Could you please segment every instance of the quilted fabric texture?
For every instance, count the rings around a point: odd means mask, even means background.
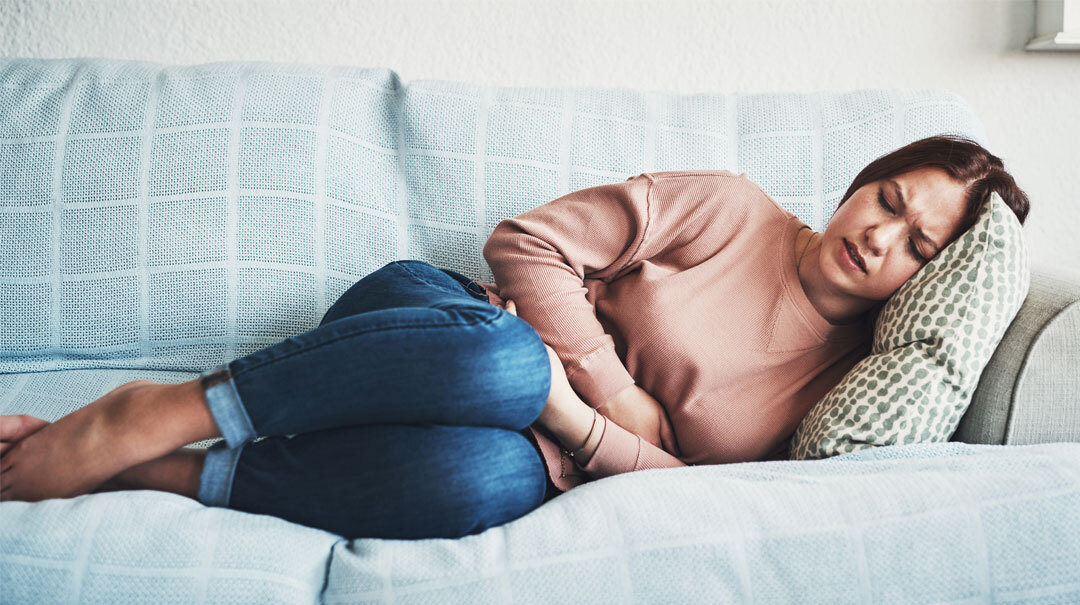
[[[876,448],[820,461],[776,461],[649,470],[614,476],[573,489],[519,519],[477,535],[454,540],[350,539],[267,516],[205,506],[182,496],[154,491],[116,492],[32,503],[0,502],[0,581],[5,603],[107,603],[111,605],[157,603],[437,603],[441,604],[660,603],[840,604],[847,603],[1076,603],[1080,597],[1080,443],[1056,443],[1016,447],[951,442]]]
[[[983,140],[983,129],[964,101],[948,91],[888,89],[830,93],[680,95],[619,89],[504,88],[437,81],[402,82],[392,70],[262,63],[221,63],[187,66],[95,59],[63,60],[1,59],[0,64],[0,300],[0,373],[103,368],[199,372],[316,327],[324,311],[355,281],[392,260],[415,258],[485,281],[494,281],[480,250],[496,224],[569,192],[649,171],[723,168],[744,173],[803,221],[820,231],[852,179],[866,163],[912,140],[949,131]]]
[[[974,225],[937,255],[887,301],[876,321],[871,355],[860,361],[807,415],[797,429],[791,444],[791,459],[823,458],[875,446],[947,441],[955,431],[970,402],[982,372],[1027,295],[1030,283],[1030,264],[1018,219],[995,191],[982,208]]]

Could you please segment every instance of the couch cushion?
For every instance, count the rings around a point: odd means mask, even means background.
[[[980,375],[1026,297],[1030,283],[1029,260],[1018,219],[995,191],[981,209],[976,223],[900,287],[886,303],[876,321],[871,354],[853,367],[802,420],[793,438],[790,453],[792,459],[821,458],[881,445],[945,441],[954,433],[978,383]]]
[[[948,91],[895,89],[803,94],[670,94],[621,89],[557,89],[490,87],[458,82],[420,81],[403,84],[391,70],[249,62],[179,66],[101,59],[52,60],[0,59],[0,303],[0,373],[96,368],[202,371],[315,327],[335,299],[359,278],[395,259],[419,259],[489,283],[494,279],[480,252],[495,224],[570,192],[649,171],[723,168],[744,173],[805,223],[820,230],[858,170],[879,155],[932,133],[957,132],[982,140],[984,130],[963,99]]]
[[[1008,598],[1012,602],[1075,603],[1080,595],[1080,443],[1061,443],[1013,447],[936,443],[877,448],[821,461],[778,461],[647,470],[610,477],[575,488],[514,521],[462,539],[397,540],[374,538],[348,539],[269,516],[204,505],[180,495],[147,490],[112,492],[32,503],[0,502],[0,579],[5,603],[161,603],[183,601],[214,603],[355,603],[359,602],[500,603],[680,602],[788,603],[979,602]]]

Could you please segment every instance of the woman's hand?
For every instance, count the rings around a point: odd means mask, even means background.
[[[637,385],[633,384],[617,393],[596,409],[602,414],[620,426],[674,455],[681,456],[681,452],[675,439],[670,420],[663,406],[648,393]]]

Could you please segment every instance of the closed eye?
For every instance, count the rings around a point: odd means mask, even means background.
[[[909,238],[909,245],[910,251],[917,261],[924,263],[928,261],[919,251],[913,239]],[[883,189],[879,186],[878,197],[878,201],[883,208],[891,214],[895,214],[895,212],[888,203],[883,193]]]

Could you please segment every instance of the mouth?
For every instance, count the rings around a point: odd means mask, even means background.
[[[849,256],[862,272],[866,274],[866,267],[863,259],[854,245],[844,238],[843,242],[847,251]]]

